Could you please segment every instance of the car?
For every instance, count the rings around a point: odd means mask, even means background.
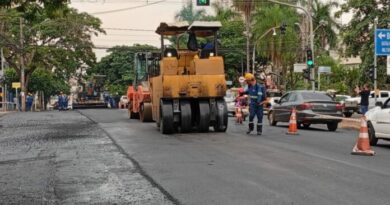
[[[370,93],[369,102],[369,109],[371,109],[375,107],[376,105],[376,103],[382,104],[384,103],[386,99],[390,97],[390,91],[382,90],[377,92],[377,102],[375,102],[375,91],[371,91]],[[352,97],[354,98],[349,98],[345,100],[345,104],[344,106],[345,110],[349,111],[350,115],[354,114],[353,113],[353,112],[360,113],[360,104],[361,98],[359,97]]]
[[[235,113],[235,97],[233,93],[233,92],[228,91],[227,93],[226,91],[226,96],[224,98],[227,105],[228,113],[233,115],[234,117]]]
[[[118,107],[121,109],[127,108],[128,104],[128,99],[126,95],[122,95],[120,98]]]
[[[295,107],[297,111],[297,122],[298,128],[308,128],[312,124],[326,124],[329,131],[336,131],[338,127],[338,123],[341,121],[342,113],[342,105],[334,100],[333,98],[324,92],[302,90],[292,91],[288,92],[282,96],[280,100],[271,108],[268,116],[269,124],[274,127],[279,122],[289,122],[292,109]],[[325,117],[330,116],[332,117]]]
[[[279,101],[281,96],[282,96],[282,92],[280,90],[274,89],[269,89],[266,94],[267,96],[267,103],[264,104],[264,114],[268,114],[269,110],[275,105],[275,103]]]
[[[383,104],[382,106],[376,106],[375,108],[371,109],[365,114],[367,121],[368,130],[370,145],[374,146],[377,145],[378,139],[389,140],[390,140],[390,98],[388,98]]]
[[[343,107],[343,111],[344,116],[348,118],[352,116],[354,112],[358,112],[359,107],[357,102],[355,101],[347,101],[352,97],[348,95],[336,95],[335,97],[335,101],[340,103]]]

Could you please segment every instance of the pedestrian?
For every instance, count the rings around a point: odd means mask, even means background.
[[[57,102],[58,106],[58,110],[60,111],[63,110],[64,103],[65,99],[64,97],[65,97],[62,91],[61,91],[59,96],[58,97],[58,104]]]
[[[247,85],[246,90],[245,88],[245,93],[249,95],[250,100],[249,109],[250,114],[249,117],[249,128],[246,134],[250,134],[254,129],[254,118],[256,115],[257,119],[257,135],[261,135],[262,133],[263,123],[263,105],[266,100],[266,89],[264,86],[257,83],[253,74],[249,73],[245,73],[245,78]]]
[[[360,105],[361,112],[364,116],[367,111],[368,111],[369,103],[370,90],[368,84],[364,84],[363,88],[360,88],[357,86],[356,85],[355,92],[360,95],[361,98]]]
[[[31,93],[28,93],[27,97],[26,98],[26,107],[27,111],[31,111],[31,110],[33,103],[33,98]]]

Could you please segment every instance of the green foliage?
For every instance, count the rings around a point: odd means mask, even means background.
[[[21,66],[19,62],[19,57],[22,53],[26,78],[26,86],[25,90],[29,90],[28,85],[29,79],[36,69],[43,68],[54,71],[57,76],[63,79],[68,79],[74,74],[77,69],[82,69],[91,66],[95,63],[95,55],[92,49],[93,45],[91,37],[103,31],[100,27],[101,22],[100,20],[85,13],[79,13],[77,10],[70,8],[60,0],[56,1],[49,1],[43,0],[37,1],[12,1],[12,8],[0,9],[0,20],[3,24],[0,28],[2,31],[0,35],[0,46],[5,46],[5,57],[11,68],[15,69],[16,73],[20,74]],[[19,26],[19,17],[23,18],[23,48],[20,47],[19,40],[20,27]]]
[[[378,28],[389,28],[390,16],[390,5],[388,0],[354,0],[352,1],[348,1],[342,5],[341,10],[336,14],[339,16],[344,13],[353,11],[353,16],[350,22],[344,27],[342,29],[343,43],[346,45],[345,56],[360,56],[362,60],[362,63],[360,67],[360,77],[362,84],[369,81],[367,77],[363,75],[365,69],[368,69],[369,65],[373,65],[374,47],[374,20],[378,18]],[[378,57],[378,87],[382,89],[389,89],[390,85],[388,83],[390,80],[388,76],[384,75],[386,71],[386,61],[385,57]]]
[[[135,77],[134,72],[134,54],[138,52],[156,50],[158,49],[154,47],[149,45],[142,45],[136,44],[132,46],[117,46],[109,49],[110,54],[104,57],[92,68],[87,70],[87,74],[97,74],[106,75],[106,86],[113,94],[118,92],[121,95],[125,93],[128,86],[131,84]]]
[[[65,80],[59,77],[58,77],[51,72],[47,70],[41,68],[37,68],[32,74],[30,80],[29,92],[33,92],[42,91],[44,92],[46,96],[50,96],[55,95],[62,91],[67,94],[69,94],[70,88],[70,87]]]
[[[206,14],[206,11],[203,9],[195,9],[195,8],[192,1],[188,1],[188,3],[182,7],[182,8],[175,16],[175,20],[180,21],[186,21],[191,24],[193,22],[197,20],[200,20],[204,18]]]

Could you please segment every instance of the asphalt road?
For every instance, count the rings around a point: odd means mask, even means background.
[[[27,113],[11,113],[0,118],[0,204],[91,204],[157,204],[172,204],[169,196],[150,179],[146,178],[141,168],[128,157],[97,124],[77,112],[65,112],[51,111],[53,112]]]
[[[276,127],[265,126],[263,136],[245,135],[246,126],[236,125],[231,121],[227,133],[215,133],[160,135],[154,123],[141,123],[135,120],[129,120],[125,110],[82,110],[81,112],[105,130],[119,147],[132,159],[138,163],[146,176],[151,178],[162,191],[168,193],[181,204],[221,204],[225,205],[250,204],[373,204],[389,204],[390,198],[389,192],[390,182],[390,144],[380,140],[380,146],[372,148],[377,152],[376,156],[370,157],[351,155],[350,153],[358,135],[357,131],[352,129],[340,129],[335,132],[328,132],[323,125],[305,130],[299,130],[300,135],[294,136],[285,135],[287,124]]]

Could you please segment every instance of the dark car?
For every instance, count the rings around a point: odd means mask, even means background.
[[[275,126],[279,122],[289,122],[292,108],[295,107],[297,112],[297,123],[298,127],[302,127],[307,128],[312,124],[327,124],[328,130],[333,131],[337,130],[338,124],[341,120],[332,117],[342,117],[342,104],[335,101],[332,97],[327,94],[323,92],[309,91],[291,91],[283,95],[279,101],[274,106],[270,111],[268,117],[270,125]]]

